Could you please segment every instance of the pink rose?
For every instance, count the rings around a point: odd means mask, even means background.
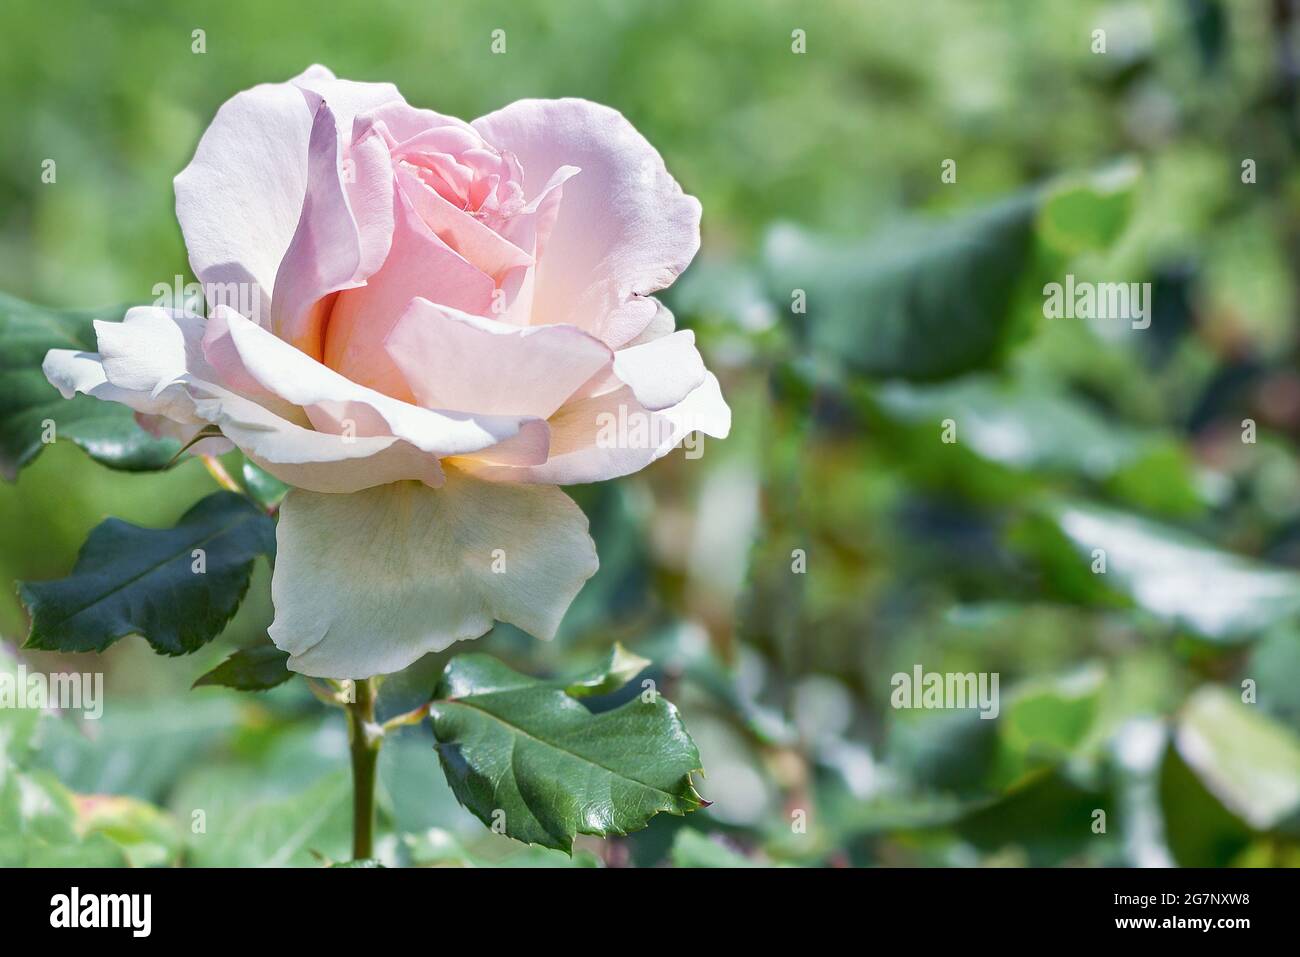
[[[176,184],[178,214],[193,267],[213,310],[208,318],[157,308],[132,308],[121,323],[97,323],[99,354],[54,350],[45,358],[45,374],[67,397],[78,391],[130,405],[147,422],[190,436],[214,427],[257,464],[293,486],[279,513],[271,635],[296,670],[317,676],[358,678],[398,670],[424,654],[485,633],[497,618],[547,639],[598,562],[583,514],[555,485],[599,481],[639,470],[696,430],[724,438],[731,416],[693,341],[650,294],[671,284],[698,250],[700,204],[682,192],[656,152],[617,111],[582,100],[524,100],[470,123],[407,105],[391,84],[350,82],[316,65],[288,83],[259,85],[224,103]]]

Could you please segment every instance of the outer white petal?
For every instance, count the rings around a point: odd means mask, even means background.
[[[618,379],[630,386],[641,406],[653,411],[664,410],[679,404],[705,381],[706,371],[703,360],[695,346],[694,333],[688,329],[668,334],[644,343],[619,350],[614,356],[613,371]]]
[[[176,210],[194,273],[203,284],[242,284],[252,300],[241,305],[261,322],[268,322],[276,272],[298,224],[306,188],[308,145],[313,117],[302,90],[291,82],[258,85],[231,98],[219,110],[203,136],[189,165],[175,178]],[[224,303],[241,308],[239,287],[231,286],[228,293],[210,296],[211,304]]]
[[[657,412],[646,410],[638,401],[629,386],[571,403],[547,421],[551,429],[551,456],[545,464],[527,467],[506,467],[487,464],[475,457],[453,459],[450,463],[486,480],[567,485],[601,481],[634,473],[667,454],[690,433],[697,431],[716,438],[725,438],[730,430],[731,414],[715,377],[707,372],[703,383],[675,406]]]
[[[289,667],[308,675],[336,678],[360,678],[399,670],[426,654],[487,632],[495,620],[507,621],[541,638],[552,638],[571,601],[599,566],[585,515],[568,497],[553,487],[485,484],[448,469],[446,485],[436,490],[412,483],[396,483],[349,495],[321,495],[295,490],[283,502],[277,532],[277,561],[271,589],[277,615],[269,633],[278,647],[290,653]]]
[[[202,341],[205,323],[200,317],[151,308],[132,309],[123,323],[102,323],[97,326],[101,354],[52,349],[42,366],[48,379],[67,397],[79,392],[126,405],[147,416],[161,416],[190,429],[207,424],[218,425],[226,436],[259,464],[288,484],[323,492],[347,492],[410,478],[432,485],[443,481],[437,458],[392,435],[369,437],[336,435],[312,431],[217,383],[218,375],[203,356]]]
[[[655,315],[638,336],[629,342],[624,348],[629,348],[648,343],[674,332],[676,328],[676,320],[672,312],[658,300],[653,297],[647,297],[655,306]]]

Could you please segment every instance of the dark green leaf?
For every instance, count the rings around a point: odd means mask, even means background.
[[[703,805],[690,776],[701,769],[699,755],[674,706],[658,694],[637,697],[618,708],[594,715],[561,687],[525,676],[484,655],[463,655],[447,664],[430,711],[440,761],[457,799],[486,824],[520,840],[570,852],[575,834],[620,835],[641,828],[659,811],[682,815]]]
[[[125,635],[140,634],[161,654],[177,655],[192,652],[216,636],[234,614],[247,588],[256,556],[274,554],[274,525],[271,519],[239,494],[218,491],[199,502],[171,529],[146,529],[112,518],[95,528],[82,548],[71,576],[56,581],[20,584],[20,595],[33,620],[27,647],[64,651],[101,651]],[[195,571],[201,560],[204,572]]]
[[[38,454],[47,435],[46,422],[53,423],[53,438],[73,441],[99,462],[114,468],[133,471],[159,470],[168,466],[181,446],[174,439],[156,439],[139,427],[130,408],[81,394],[65,401],[40,370],[47,351],[54,348],[96,351],[93,319],[119,319],[123,310],[118,307],[97,312],[44,309],[0,294],[0,474],[10,481]]]
[[[1094,843],[1105,838],[1093,832],[1094,815],[1098,809],[1113,817],[1110,795],[1083,787],[1071,780],[1059,769],[1045,769],[1023,778],[997,800],[973,811],[961,819],[955,826],[961,837],[985,853],[1002,851],[1009,847],[1021,847],[1030,866],[1056,865]],[[1033,827],[1025,827],[1025,821],[1033,821]]]
[[[794,322],[809,321],[812,350],[861,374],[922,380],[944,378],[993,363],[1001,354],[1012,330],[1012,303],[1018,282],[1032,259],[1035,198],[1027,193],[958,219],[937,223],[907,223],[885,229],[879,237],[858,245],[812,236],[792,226],[778,226],[767,237],[763,254],[774,294],[788,311],[793,290],[803,289],[807,296],[807,316],[793,315]]]
[[[1166,749],[1160,768],[1157,784],[1158,800],[1169,850],[1178,864],[1185,867],[1222,867],[1231,862],[1248,847],[1252,836],[1250,828],[1209,792],[1202,781],[1180,756],[1176,747],[1171,746]]]
[[[294,673],[287,668],[288,653],[281,651],[273,645],[266,644],[238,650],[219,665],[195,681],[193,687],[209,685],[226,687],[238,690],[261,691],[276,687],[293,677]]]

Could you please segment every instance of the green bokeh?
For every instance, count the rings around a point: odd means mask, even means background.
[[[1299,91],[1275,58],[1281,36],[1265,5],[1211,1],[909,3],[646,0],[333,4],[228,0],[181,5],[14,0],[1,8],[0,290],[45,306],[153,301],[155,286],[189,278],[170,187],[218,105],[238,90],[324,63],[345,78],[394,81],[411,103],[471,119],[522,97],[584,96],[621,109],[704,206],[702,255],[667,297],[722,381],[736,428],[695,462],[676,453],[635,478],[572,491],[592,521],[603,564],[549,646],[503,626],[474,645],[532,673],[574,672],[601,659],[615,639],[647,658],[700,745],[711,809],[607,844],[578,842],[611,862],[855,864],[1297,864],[1299,688],[1300,428],[1296,249],[1300,249]],[[163,808],[182,838],[169,844],[147,807],[108,804],[93,832],[60,853],[95,864],[130,846],[137,862],[308,864],[346,848],[343,724],[296,681],[256,696],[188,685],[237,647],[260,640],[272,614],[264,565],[226,635],[191,658],[157,659],[135,638],[94,659],[24,653],[30,668],[106,671],[106,718],[88,749],[75,717],[45,721],[35,750],[6,758],[51,794],[51,819],[30,824],[64,835],[74,794],[113,793]],[[196,462],[144,476],[111,471],[58,442],[0,491],[0,635],[13,648],[27,632],[11,583],[66,575],[88,531],[106,516],[167,526],[214,485]],[[557,863],[490,834],[454,802],[423,728],[404,731],[381,762],[384,855],[405,863]],[[1152,327],[1044,318],[1042,286],[1069,273],[1083,281],[1152,283]],[[1000,674],[1000,718],[892,708],[891,676],[923,670]],[[387,683],[381,710],[418,705],[448,657],[440,654]],[[1009,198],[1029,204],[1012,243],[981,231],[982,211]],[[1083,513],[1111,546],[1105,579],[1092,571],[1091,537],[1061,517]],[[1196,747],[1224,713],[1240,746]],[[208,831],[191,833],[194,810],[207,810]],[[795,289],[807,294],[808,313],[790,312]],[[1107,53],[1091,52],[1095,29],[1106,30]],[[792,52],[793,30],[806,31],[807,53]]]

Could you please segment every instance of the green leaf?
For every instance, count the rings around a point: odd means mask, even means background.
[[[1099,561],[1096,550],[1104,551],[1106,571],[1092,576],[1097,582],[1123,595],[1151,615],[1212,641],[1233,642],[1251,638],[1274,624],[1292,618],[1300,609],[1300,575],[1222,551],[1183,531],[1125,513],[1086,504],[1065,504],[1050,509],[1054,521],[1077,553],[1090,567]]]
[[[1168,746],[1164,753],[1157,780],[1157,799],[1167,845],[1176,862],[1182,867],[1228,867],[1249,846],[1253,833],[1248,826],[1232,813],[1207,789],[1199,776],[1180,756],[1176,747]]]
[[[1084,744],[1097,716],[1105,676],[1101,668],[1093,666],[1060,678],[1039,679],[1020,686],[1010,697],[1000,730],[1008,746],[1017,752],[1052,759],[1068,756]]]
[[[593,714],[561,686],[522,675],[489,657],[475,654],[456,657],[445,668],[430,711],[440,762],[457,799],[480,820],[521,841],[571,852],[575,834],[620,835],[644,827],[656,813],[684,814],[704,805],[692,782],[692,773],[701,770],[699,755],[674,706],[658,694],[637,697],[614,710]]]
[[[215,637],[232,617],[246,591],[257,555],[274,555],[274,522],[242,496],[225,491],[212,494],[191,508],[172,529],[146,529],[112,518],[94,528],[81,550],[71,576],[57,581],[20,584],[20,595],[33,623],[26,647],[62,651],[101,651],[125,635],[140,634],[161,654],[176,655],[190,653]]]
[[[1092,665],[1063,676],[1038,678],[1020,685],[1009,696],[999,726],[1000,746],[995,784],[1010,785],[1037,768],[1064,763],[1073,758],[1080,758],[1096,741],[1096,729],[1106,674],[1100,666]]]
[[[971,811],[955,824],[955,829],[962,838],[984,853],[993,853],[1018,846],[1025,855],[1025,863],[1031,866],[1054,866],[1105,839],[1093,833],[1091,826],[1095,810],[1104,810],[1109,818],[1114,814],[1111,795],[1076,784],[1060,768],[1040,770],[1024,777],[994,801]],[[1024,822],[1034,822],[1027,828]]]
[[[176,822],[170,815],[151,804],[132,797],[115,795],[76,796],[78,832],[86,836],[101,835],[120,847],[130,867],[165,867],[175,862],[179,855],[182,840]]]
[[[0,706],[0,762],[7,760],[23,762],[35,748],[35,738],[44,713],[41,709]],[[19,687],[18,661],[7,643],[0,641],[0,682],[11,690]]]
[[[51,732],[66,731],[88,741],[85,733],[55,711],[23,707],[0,707],[0,867],[35,866],[114,866],[168,862],[174,858],[178,842],[176,832],[167,828],[169,819],[157,809],[129,798],[78,796],[38,761],[47,758]],[[0,643],[0,676],[10,687],[22,679],[17,660],[4,643]]]
[[[265,507],[270,508],[278,506],[288,492],[290,487],[246,458],[242,467],[242,476],[244,487],[253,498]]]
[[[1108,421],[1065,393],[1021,382],[1005,383],[986,376],[971,376],[957,382],[922,386],[893,382],[877,390],[877,400],[888,416],[907,423],[934,425],[933,435],[939,435],[938,423],[950,417],[956,424],[956,442],[983,458],[1013,469],[1078,474],[1094,478],[1108,478],[1139,455],[1145,447],[1138,432]]]
[[[1260,713],[1256,705],[1243,703],[1237,695],[1217,686],[1205,686],[1192,695],[1185,705],[1175,732],[1175,743],[1181,757],[1207,788],[1225,807],[1256,830],[1270,829],[1300,810],[1300,741],[1289,729]]]
[[[238,650],[219,665],[195,681],[193,687],[208,686],[221,686],[238,690],[255,691],[269,690],[292,678],[296,674],[287,668],[288,653],[280,650],[271,644],[264,644]]]
[[[811,323],[811,346],[816,354],[844,363],[850,370],[863,375],[924,380],[939,379],[993,364],[1001,355],[1013,329],[1013,296],[1032,259],[1036,202],[1033,194],[1022,194],[962,217],[937,223],[913,222],[887,228],[869,242],[853,244],[810,235],[791,225],[776,226],[766,237],[763,253],[773,295],[788,310],[793,290],[803,289],[807,296],[807,315],[792,318]]]
[[[484,835],[473,850],[444,828],[433,827],[418,833],[407,833],[400,836],[404,864],[420,867],[469,867],[588,868],[602,867],[601,860],[588,851],[580,850],[570,856],[556,850],[530,845],[526,846],[492,835]]]
[[[92,323],[93,319],[119,319],[123,310],[119,307],[94,312],[46,309],[0,294],[0,475],[12,482],[20,469],[34,459],[48,437],[47,423],[54,423],[53,438],[71,440],[98,461],[112,468],[133,471],[159,470],[169,466],[181,446],[176,440],[155,438],[138,426],[131,408],[80,394],[66,401],[40,371],[45,355],[52,347],[94,352],[97,347]]]
[[[130,862],[130,856],[122,846],[99,832],[82,834],[77,827],[77,796],[68,790],[53,774],[44,771],[22,772],[0,759],[0,867],[98,867],[121,866]]]
[[[608,660],[604,665],[578,678],[573,679],[566,684],[565,691],[572,697],[592,696],[611,693],[624,686],[651,664],[650,660],[630,652],[619,643],[615,643]]]
[[[671,849],[671,859],[674,866],[680,868],[755,868],[764,866],[761,862],[755,861],[732,849],[691,828],[683,827],[675,835]]]
[[[175,816],[188,820],[196,810],[203,810],[207,830],[188,835],[188,864],[198,867],[318,867],[322,857],[335,862],[348,859],[352,793],[350,774],[342,769],[320,776],[306,787],[298,780],[277,781],[273,791],[262,785],[271,772],[262,767],[208,765],[189,777],[170,801]]]
[[[961,796],[985,793],[987,778],[996,759],[998,746],[997,721],[982,718],[974,708],[941,712],[898,712],[890,727],[889,752],[891,762],[907,769],[911,778],[925,788]]]
[[[93,739],[79,719],[46,723],[39,750],[32,757],[31,766],[55,772],[69,788],[79,793],[127,795],[157,803],[172,791],[178,776],[190,765],[206,763],[206,757],[236,733],[242,712],[232,696],[168,696],[143,699],[133,696],[122,697],[105,706],[103,716],[94,722]],[[165,721],[159,721],[159,714],[168,715]]]
[[[1132,164],[1124,164],[1102,173],[1060,184],[1045,198],[1039,216],[1039,227],[1045,241],[1066,254],[1101,251],[1113,245],[1128,225],[1133,204],[1134,186],[1138,177],[1137,167]]]

